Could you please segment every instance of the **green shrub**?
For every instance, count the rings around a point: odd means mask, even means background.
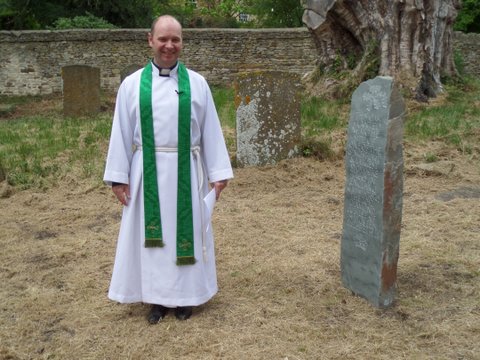
[[[102,18],[97,17],[87,12],[85,16],[77,16],[72,18],[68,18],[62,17],[57,19],[54,23],[52,29],[58,30],[67,29],[112,29],[117,27]]]

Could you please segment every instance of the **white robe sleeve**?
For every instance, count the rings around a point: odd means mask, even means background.
[[[222,180],[233,178],[233,173],[228,152],[226,146],[220,123],[210,89],[205,81],[205,116],[201,130],[202,147],[203,159],[208,179],[210,183]]]
[[[133,140],[136,121],[135,116],[135,107],[132,102],[135,101],[135,97],[132,98],[132,93],[129,89],[135,81],[123,81],[120,87],[117,95],[109,148],[106,162],[106,166],[103,180],[108,186],[115,182],[129,184],[130,168],[133,152]]]

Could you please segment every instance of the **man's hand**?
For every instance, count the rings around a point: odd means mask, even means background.
[[[116,196],[119,201],[125,206],[127,206],[130,198],[130,194],[129,185],[127,184],[116,184],[112,186],[112,190]]]
[[[216,196],[216,200],[218,200],[223,189],[227,186],[228,182],[228,180],[221,180],[223,181],[219,181],[215,182],[212,184],[215,190]]]

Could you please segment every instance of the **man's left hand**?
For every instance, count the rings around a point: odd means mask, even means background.
[[[221,180],[223,181],[218,181],[213,183],[212,186],[214,187],[216,195],[216,200],[218,200],[220,196],[220,195],[223,190],[227,185],[228,184],[228,180]]]

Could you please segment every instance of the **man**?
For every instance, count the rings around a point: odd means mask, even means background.
[[[208,191],[208,181],[213,186],[217,200],[233,174],[213,99],[207,83],[201,75],[188,69],[178,60],[182,47],[182,27],[174,17],[164,15],[154,21],[148,40],[154,56],[147,66],[127,77],[122,83],[118,91],[105,172],[104,181],[109,184],[120,203],[124,205],[113,272],[108,297],[121,303],[143,302],[153,304],[148,320],[152,325],[162,320],[170,309],[174,309],[176,318],[184,321],[192,315],[192,307],[208,302],[217,291],[213,236],[203,200]]]

